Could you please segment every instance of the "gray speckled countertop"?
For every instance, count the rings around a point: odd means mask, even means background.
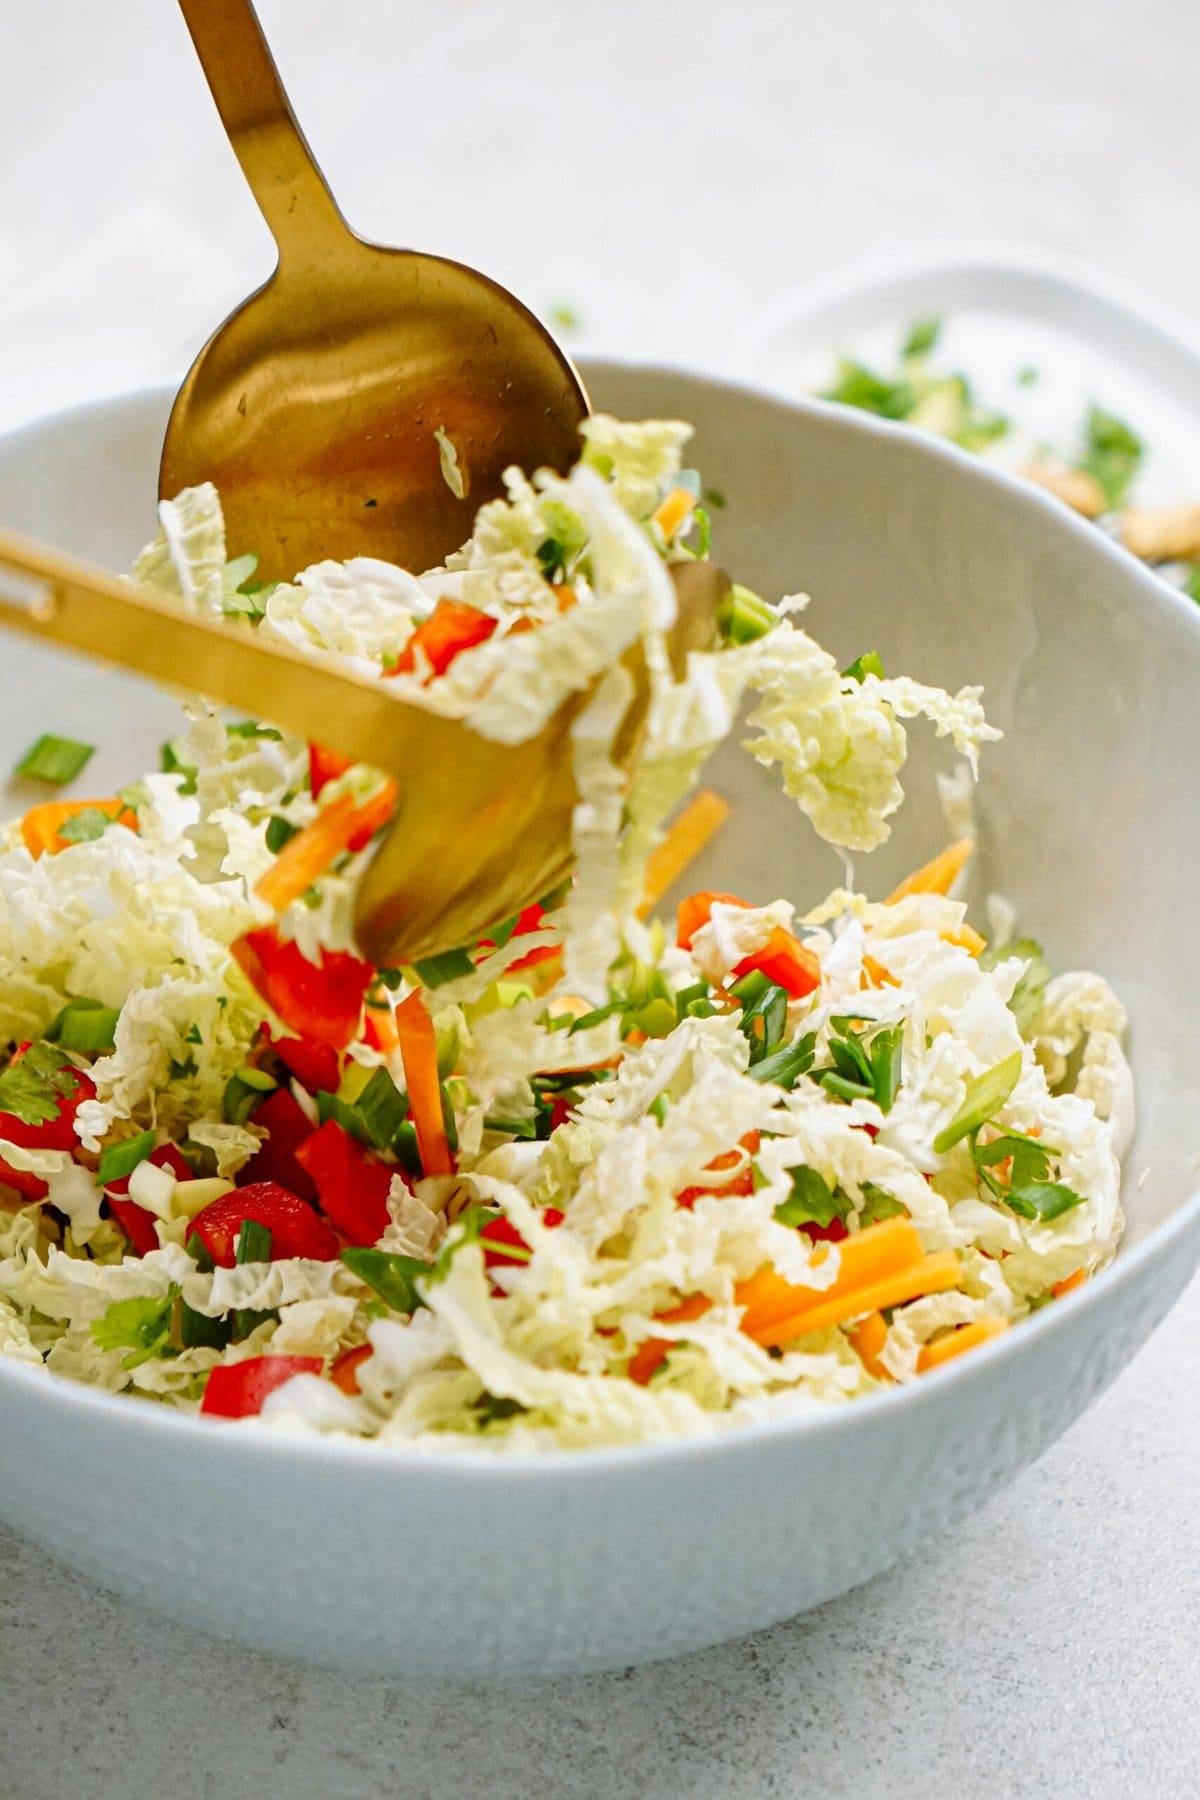
[[[846,0],[837,8],[787,0],[570,0],[352,0],[334,14],[319,0],[260,0],[296,103],[348,213],[367,234],[463,256],[541,304],[571,300],[585,317],[585,347],[719,365],[738,319],[790,283],[873,249],[995,235],[1081,255],[1183,309],[1200,293],[1200,209],[1195,172],[1200,13],[1192,0],[1011,0],[1002,9],[962,0]],[[448,1690],[345,1679],[206,1641],[105,1595],[0,1530],[0,1800],[150,1800],[178,1796],[496,1796],[923,1795],[1185,1796],[1200,1791],[1197,1685],[1200,1289],[1197,1285],[1115,1388],[1037,1465],[976,1518],[905,1567],[801,1621],[679,1663],[520,1690]],[[7,310],[31,281],[53,295],[56,342],[72,342],[103,284],[54,275],[67,249],[92,234],[163,217],[218,249],[233,298],[267,270],[266,242],[215,126],[174,9],[160,0],[57,0],[8,20],[0,164],[0,419],[28,356]],[[169,374],[161,282],[127,281],[104,343],[131,350],[69,393]],[[162,277],[182,270],[180,244],[164,240]],[[215,301],[211,291],[183,340],[198,341]],[[541,204],[515,204],[522,183],[543,191]]]

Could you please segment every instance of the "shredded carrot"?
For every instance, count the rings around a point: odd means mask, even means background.
[[[893,1217],[872,1225],[813,1256],[814,1267],[821,1265],[832,1253],[839,1257],[838,1275],[830,1286],[819,1290],[810,1286],[788,1283],[769,1263],[735,1288],[735,1299],[743,1308],[742,1329],[755,1336],[759,1328],[813,1306],[839,1298],[867,1284],[895,1274],[919,1262],[923,1254],[918,1230],[908,1218]]]
[[[863,968],[864,986],[882,987],[886,985],[893,986],[901,985],[898,979],[885,967],[870,955],[863,955]]]
[[[1083,1285],[1089,1276],[1086,1269],[1080,1268],[1053,1286],[1051,1292],[1055,1298],[1060,1298]]]
[[[879,1359],[888,1335],[888,1325],[882,1313],[876,1309],[847,1330],[847,1337],[869,1373],[876,1379],[887,1382],[893,1378]]]
[[[697,505],[695,497],[682,487],[676,487],[669,492],[658,506],[652,519],[667,540],[672,539]]]
[[[639,1385],[645,1385],[676,1344],[676,1340],[649,1338],[642,1343],[630,1359],[626,1372],[629,1378]],[[711,1306],[711,1301],[704,1295],[693,1295],[675,1308],[655,1316],[666,1322],[684,1322],[700,1318]]]
[[[357,802],[351,794],[343,794],[322,807],[313,821],[288,842],[256,885],[256,894],[279,913],[308,890],[336,858],[358,841],[364,842],[389,820],[396,802],[396,784],[388,777],[366,803]]]
[[[1009,1328],[1007,1319],[989,1316],[959,1327],[923,1347],[918,1355],[916,1367],[920,1373],[942,1365],[969,1350],[1002,1334]]]
[[[22,834],[26,846],[35,859],[46,853],[55,854],[69,847],[71,841],[60,836],[61,828],[72,818],[86,811],[97,811],[136,833],[138,829],[137,814],[119,798],[108,798],[45,802],[30,808],[21,821]]]
[[[568,584],[562,583],[553,584],[553,590],[559,612],[564,613],[575,607],[577,603],[577,596],[574,589]]]
[[[435,1031],[421,991],[416,988],[394,1011],[413,1122],[423,1169],[427,1176],[451,1174],[455,1168],[446,1134],[437,1064],[437,1048]]]
[[[868,1312],[893,1307],[922,1296],[955,1287],[962,1276],[957,1255],[952,1250],[925,1255],[917,1262],[874,1282],[805,1308],[773,1323],[761,1326],[749,1333],[765,1349],[782,1345],[798,1337],[829,1328]]]
[[[649,857],[645,871],[642,897],[637,910],[640,918],[647,918],[663,896],[700,854],[728,817],[731,810],[729,803],[712,789],[702,788],[692,798],[670,828],[666,836]]]
[[[986,940],[968,924],[964,921],[960,926],[953,930],[945,929],[939,934],[944,942],[966,949],[973,957],[978,957],[986,947]]]
[[[359,1395],[360,1389],[357,1376],[358,1366],[372,1355],[372,1346],[368,1343],[340,1353],[334,1361],[329,1373],[329,1379],[344,1393],[351,1396]]]
[[[947,894],[955,880],[968,861],[975,847],[973,838],[964,837],[953,843],[926,864],[914,871],[887,896],[886,904],[893,904],[913,894],[926,893]]]

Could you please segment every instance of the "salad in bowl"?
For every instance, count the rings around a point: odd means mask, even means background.
[[[192,700],[161,764],[112,795],[34,802],[0,837],[0,1353],[112,1392],[267,1428],[495,1451],[611,1445],[713,1433],[748,1420],[823,1408],[915,1380],[1047,1306],[1110,1261],[1121,1237],[1120,1166],[1134,1127],[1123,1005],[1098,973],[1052,971],[997,898],[984,939],[954,894],[972,849],[968,781],[994,732],[976,687],[950,694],[887,671],[869,646],[844,670],[801,626],[802,598],[772,603],[736,585],[722,609],[719,643],[671,667],[672,561],[709,554],[710,521],[680,422],[592,418],[570,476],[517,474],[446,567],[418,576],[368,558],[317,565],[272,588],[256,583],[253,556],[228,557],[218,494],[200,486],[168,502],[134,573],[191,606],[373,673],[410,701],[504,743],[531,737],[573,695],[574,880],[469,943],[410,967],[375,968],[358,956],[349,929],[355,883],[398,805],[391,779],[275,729]],[[720,797],[696,786],[709,753],[737,730],[815,830],[846,853],[846,883],[827,896],[694,891],[664,920],[655,911],[724,812]],[[954,841],[884,899],[860,893],[848,858],[881,845],[900,801],[907,720],[923,716],[965,758],[965,780],[945,784]],[[644,655],[651,698],[635,773],[625,774],[614,747],[634,689],[624,656]],[[80,774],[88,748],[49,734],[30,750],[23,773],[50,785]]]

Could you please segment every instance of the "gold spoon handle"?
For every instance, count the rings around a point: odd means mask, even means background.
[[[244,174],[277,245],[281,259],[316,261],[331,237],[345,238],[349,231],[298,124],[250,0],[178,0],[220,116]]]
[[[0,528],[0,623],[37,639],[58,643],[180,689],[209,696],[258,718],[264,715],[291,732],[325,743],[344,754],[396,773],[395,761],[411,765],[412,744],[396,720],[405,711],[383,685],[274,640],[260,643],[250,632],[186,611],[151,588],[123,581],[47,547]]]

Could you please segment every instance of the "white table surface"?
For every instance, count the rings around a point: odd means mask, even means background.
[[[984,235],[1081,255],[1185,310],[1200,291],[1200,193],[1196,180],[1200,13],[1192,0],[1009,0],[1001,8],[964,0],[843,0],[836,6],[793,0],[404,0],[263,0],[262,10],[303,119],[348,214],[366,234],[463,256],[542,306],[569,300],[583,316],[585,347],[719,365],[739,319],[787,285],[874,249]],[[532,1689],[460,1692],[345,1679],[206,1641],[103,1594],[0,1530],[0,1794],[7,1800],[238,1796],[713,1795],[1193,1795],[1200,1786],[1196,1626],[1200,1508],[1200,1286],[1196,1286],[1110,1394],[1039,1464],[976,1518],[905,1567],[803,1620],[681,1663]],[[0,88],[0,419],[170,372],[209,322],[215,296],[245,290],[270,267],[269,247],[215,121],[169,0],[70,0],[19,8],[9,0]],[[93,273],[121,241],[138,245],[121,280]]]

